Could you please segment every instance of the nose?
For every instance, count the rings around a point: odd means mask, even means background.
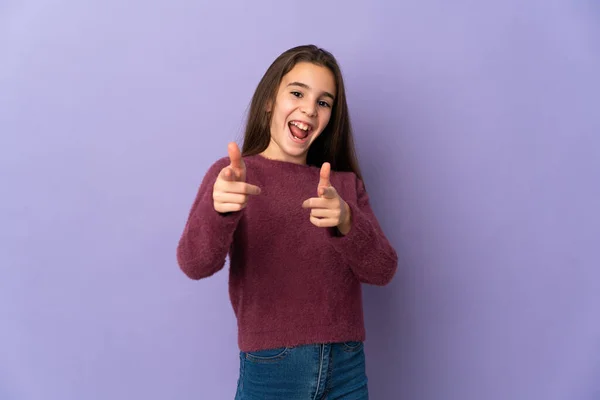
[[[312,117],[316,116],[317,111],[316,106],[312,101],[308,100],[301,105],[301,112],[302,112],[307,115],[307,116]]]

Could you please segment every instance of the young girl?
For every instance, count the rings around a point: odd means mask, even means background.
[[[337,61],[329,52],[311,45],[295,47],[281,54],[266,71],[252,98],[242,151],[233,142],[228,145],[228,157],[221,158],[210,167],[201,184],[177,249],[178,264],[190,279],[207,278],[222,269],[229,254],[229,295],[238,323],[238,342],[240,350],[240,373],[236,398],[268,400],[368,399],[363,343],[365,336],[360,283],[384,285],[391,281],[397,267],[397,254],[386,238],[371,208],[355,155],[343,80]]]

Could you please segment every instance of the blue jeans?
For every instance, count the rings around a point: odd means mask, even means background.
[[[306,345],[290,348],[286,347],[254,352],[240,352],[240,373],[235,400],[368,400],[367,378],[365,371],[365,356],[362,342],[347,342],[345,343]]]

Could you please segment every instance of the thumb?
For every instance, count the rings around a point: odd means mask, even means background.
[[[244,179],[245,173],[245,164],[242,157],[240,150],[238,146],[235,142],[228,143],[228,153],[230,161],[230,167],[234,170],[231,172],[235,172],[236,178],[240,179]]]
[[[322,166],[320,172],[320,176],[319,187],[327,187],[331,186],[330,179],[331,166],[328,162],[324,162]]]
[[[337,192],[333,186],[330,186],[325,188],[320,186],[319,191],[319,196],[327,199],[334,199],[338,196]]]
[[[241,153],[238,146],[235,142],[232,142],[228,144],[228,154],[230,159],[231,165],[231,167],[236,168],[242,168],[244,167],[242,158]]]
[[[331,167],[329,163],[325,162],[322,166],[320,172],[320,178],[318,188],[318,195],[322,197],[325,192],[325,189],[331,186],[330,179],[330,175]]]

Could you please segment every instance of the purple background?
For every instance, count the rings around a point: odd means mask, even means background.
[[[394,282],[385,288],[365,287],[368,367],[372,399],[575,400],[600,398],[600,345],[600,7],[594,1],[481,1],[409,0],[401,2],[253,1],[244,2],[162,1],[4,1],[0,3],[0,399],[74,399],[233,399],[238,365],[235,322],[227,294],[227,272],[199,282],[188,280],[176,266],[175,248],[198,184],[210,163],[226,154],[227,141],[241,139],[245,111],[255,87],[270,62],[282,51],[297,44],[316,43],[334,52],[343,67],[362,165],[375,210],[402,259]]]

